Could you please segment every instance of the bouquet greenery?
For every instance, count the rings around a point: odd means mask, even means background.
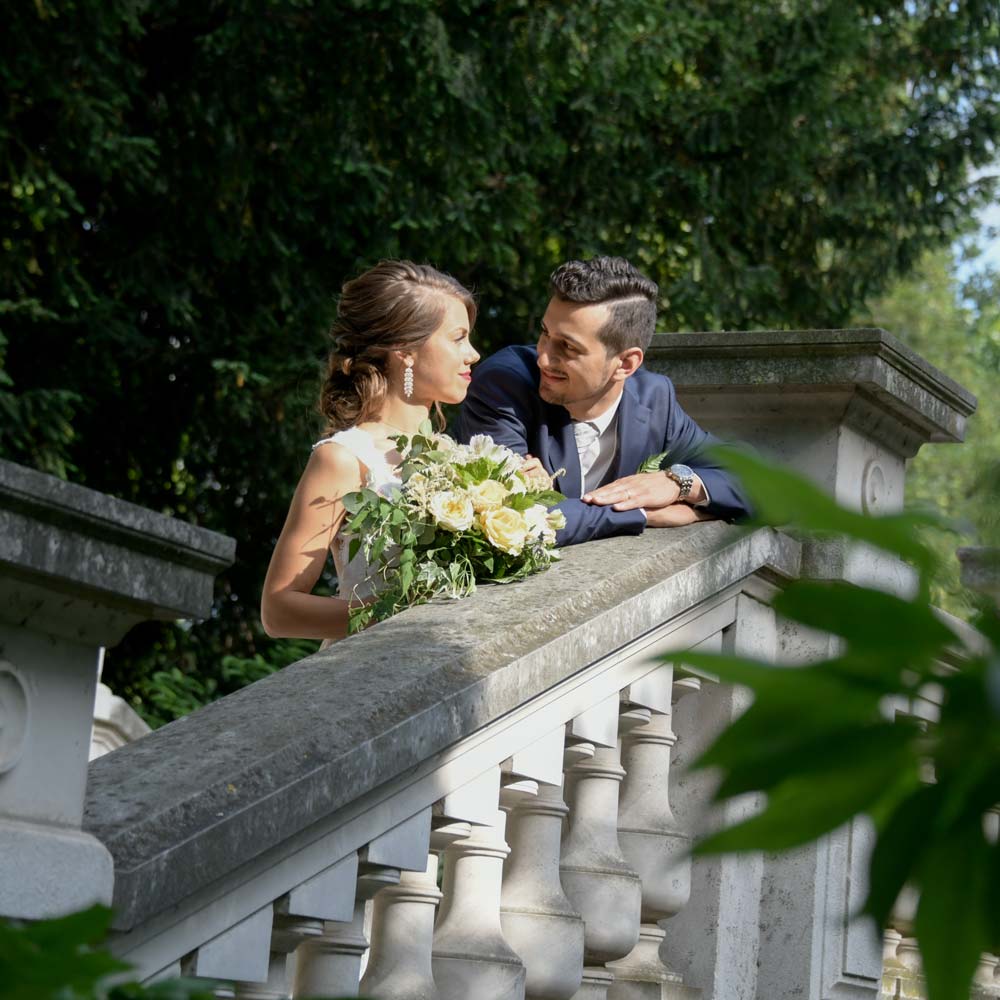
[[[562,512],[547,509],[566,498],[552,488],[552,477],[542,471],[524,472],[525,459],[485,435],[475,435],[467,445],[459,444],[445,434],[435,434],[426,422],[413,438],[400,434],[393,439],[403,460],[400,468],[401,486],[385,497],[369,487],[343,497],[349,520],[345,529],[350,536],[349,558],[363,551],[375,583],[375,598],[351,611],[350,633],[406,608],[438,597],[461,598],[475,592],[477,582],[511,582],[547,568],[559,556],[555,548],[556,532],[566,524]]]

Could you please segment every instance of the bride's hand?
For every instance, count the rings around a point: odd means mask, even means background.
[[[539,459],[527,453],[524,457],[524,463],[521,468],[522,474],[529,476],[539,471],[545,472],[544,467]]]
[[[520,472],[526,483],[529,490],[551,490],[553,486],[553,477],[545,468],[539,459],[529,454],[524,456],[524,463],[521,468]]]

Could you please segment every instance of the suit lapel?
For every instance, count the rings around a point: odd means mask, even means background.
[[[639,466],[651,453],[648,431],[651,411],[639,400],[638,391],[632,379],[626,380],[618,415],[618,445],[615,458],[610,466],[608,482],[636,473]]]

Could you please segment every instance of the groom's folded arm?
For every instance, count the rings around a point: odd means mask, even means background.
[[[706,454],[706,450],[721,442],[703,429],[675,402],[671,421],[664,445],[669,454],[665,464],[678,463],[688,465],[701,479],[710,502],[698,508],[728,521],[749,517],[751,512],[750,505],[735,476]]]
[[[557,546],[566,546],[606,537],[641,534],[646,526],[646,514],[640,509],[625,511],[616,511],[611,508],[588,504],[578,499],[567,498],[553,508],[561,511],[566,519],[566,526],[557,533]]]

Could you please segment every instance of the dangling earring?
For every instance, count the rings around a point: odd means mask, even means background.
[[[403,377],[403,391],[404,397],[408,399],[412,397],[414,386],[413,365],[412,362],[405,366]]]

